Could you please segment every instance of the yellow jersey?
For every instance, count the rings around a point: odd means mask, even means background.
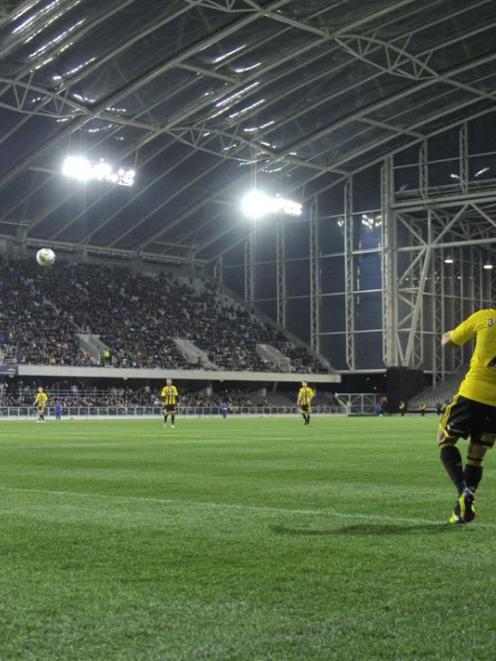
[[[314,393],[312,389],[308,386],[304,386],[299,389],[298,396],[298,405],[310,405],[311,401],[314,397]]]
[[[469,369],[459,388],[458,394],[469,399],[492,406],[496,406],[496,309],[483,309],[473,314],[453,330],[450,337],[451,342],[458,346],[462,346],[470,340],[475,337],[476,343],[471,359]]]
[[[177,388],[173,385],[167,385],[163,387],[161,393],[161,397],[165,405],[176,405],[178,397],[178,393]]]
[[[44,392],[40,392],[42,393],[37,393],[34,404],[36,406],[39,408],[45,408],[47,403],[48,397],[48,395]]]

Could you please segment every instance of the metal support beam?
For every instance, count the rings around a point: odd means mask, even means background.
[[[309,235],[310,253],[309,257],[310,275],[310,340],[311,348],[316,352],[320,352],[320,274],[319,251],[318,224],[318,203],[315,198],[310,206],[309,213]]]
[[[256,247],[256,220],[253,220],[250,226],[250,231],[248,239],[245,241],[244,258],[245,293],[244,297],[246,302],[253,303],[255,296],[255,269]]]
[[[213,274],[214,278],[214,280],[222,286],[223,282],[223,272],[224,266],[223,261],[223,257],[221,254],[216,260],[214,266]]]
[[[396,223],[391,206],[393,194],[393,165],[391,157],[386,157],[381,170],[381,196],[382,218],[381,239],[382,249],[381,253],[382,267],[382,281],[383,327],[382,331],[383,347],[383,360],[386,367],[399,366],[397,328],[397,310],[398,292],[396,254],[397,241],[396,232]]]
[[[419,189],[421,197],[425,199],[428,195],[429,186],[428,175],[428,141],[424,139],[420,146],[419,151]]]
[[[345,318],[346,340],[346,363],[349,369],[353,370],[356,366],[355,339],[355,307],[354,260],[353,251],[354,247],[353,218],[352,212],[353,206],[353,198],[352,179],[351,177],[346,180],[344,188],[344,208],[345,260]]]
[[[424,250],[422,268],[418,278],[415,283],[417,286],[412,297],[412,310],[410,326],[404,357],[404,366],[416,369],[422,368],[423,347],[422,328],[421,323],[422,319],[424,298],[424,294],[431,263],[432,250],[428,248]]]
[[[464,193],[468,193],[469,179],[468,154],[468,129],[467,122],[465,122],[460,126],[459,133],[459,180],[461,189]]]
[[[286,272],[285,249],[285,226],[283,220],[278,219],[276,229],[276,294],[277,316],[277,324],[286,329],[286,300],[287,296],[286,289]]]

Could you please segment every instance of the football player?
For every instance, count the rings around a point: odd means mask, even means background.
[[[45,416],[45,412],[47,404],[48,399],[48,395],[44,392],[42,387],[40,386],[36,395],[33,405],[37,407],[38,411],[38,418],[37,422],[41,422],[46,423]]]
[[[474,506],[475,494],[483,475],[483,461],[486,451],[494,445],[496,437],[496,309],[483,309],[473,314],[454,329],[443,334],[442,339],[442,346],[462,346],[475,337],[476,343],[467,373],[451,403],[447,406],[441,419],[438,434],[438,443],[440,447],[441,460],[458,493],[458,497],[449,520],[452,524],[467,523],[473,520],[476,514]],[[459,438],[469,439],[467,458],[464,466],[457,444]]]
[[[172,379],[168,378],[166,381],[166,385],[162,388],[161,395],[163,406],[163,413],[164,417],[163,426],[166,427],[169,413],[171,418],[171,428],[175,428],[175,416],[177,412],[178,394],[177,388],[172,383]]]
[[[307,425],[310,423],[311,406],[311,402],[315,394],[313,390],[309,387],[306,381],[303,381],[299,390],[297,400],[297,404],[300,408],[301,414],[304,420],[304,424]]]

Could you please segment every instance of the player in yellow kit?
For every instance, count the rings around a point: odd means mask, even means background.
[[[42,387],[40,386],[36,395],[33,405],[37,407],[38,411],[38,418],[37,422],[46,422],[45,417],[44,418],[48,399],[48,395],[44,392]]]
[[[177,412],[178,397],[179,399],[177,388],[172,384],[172,380],[168,378],[165,385],[162,389],[161,394],[163,405],[163,410],[164,420],[163,425],[165,428],[169,413],[171,416],[171,428],[175,428],[175,416]]]
[[[438,435],[442,462],[459,495],[450,519],[450,523],[468,523],[475,518],[474,500],[476,490],[482,478],[483,470],[483,461],[486,451],[494,445],[496,438],[496,309],[483,309],[473,314],[454,329],[443,334],[442,341],[443,346],[462,346],[475,337],[476,343],[471,359],[469,369],[456,395],[446,409],[441,419]],[[469,438],[467,458],[464,467],[461,455],[456,445],[459,438]]]
[[[297,404],[300,408],[301,414],[304,420],[304,424],[307,425],[310,423],[311,406],[311,402],[315,394],[313,390],[308,386],[307,382],[303,381],[300,388],[298,393]]]

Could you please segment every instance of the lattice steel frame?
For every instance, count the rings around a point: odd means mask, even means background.
[[[404,200],[393,191],[394,169],[392,158],[386,158],[382,170],[382,203],[383,225],[382,229],[383,325],[383,359],[386,366],[402,366],[431,372],[435,381],[442,379],[445,374],[460,371],[467,358],[466,350],[443,352],[440,342],[441,332],[451,329],[477,308],[493,306],[495,290],[493,271],[483,269],[486,260],[496,263],[496,186],[494,181],[480,187],[469,180],[467,123],[463,123],[459,129],[459,154],[460,174],[458,183],[444,190],[437,190],[429,186],[427,144],[421,143],[419,147],[419,188],[417,197]]]

